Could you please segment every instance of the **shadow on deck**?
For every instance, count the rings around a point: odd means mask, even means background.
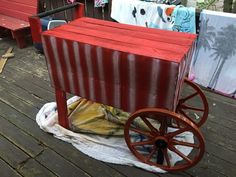
[[[0,76],[0,165],[1,177],[13,177],[17,176],[32,177],[62,176],[69,177],[86,177],[90,176],[97,177],[179,177],[235,177],[236,173],[235,165],[236,165],[236,101],[210,92],[205,92],[209,101],[210,111],[207,123],[201,128],[206,140],[206,152],[203,159],[194,167],[184,172],[163,174],[153,174],[134,167],[115,165],[101,162],[93,159],[83,154],[77,150],[71,145],[55,138],[51,135],[44,132],[39,128],[35,121],[35,116],[44,103],[54,101],[54,89],[50,87],[49,79],[45,63],[44,56],[36,53],[33,47],[29,47],[21,50],[16,47],[14,41],[6,40],[0,40],[0,56],[11,46],[15,47],[14,51],[16,55],[13,59],[9,59],[3,72]]]

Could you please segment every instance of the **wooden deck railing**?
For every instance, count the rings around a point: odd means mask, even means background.
[[[94,6],[94,0],[77,0],[77,1],[85,4],[85,12],[87,17],[91,17],[94,18],[107,20],[111,21],[112,19],[110,18],[111,8],[111,0],[109,0],[110,2],[103,8],[100,7],[96,8]],[[66,1],[67,0],[40,0],[40,10],[41,12],[47,10],[55,9],[55,8],[63,6],[67,4]],[[70,10],[68,10],[62,13],[58,13],[55,18],[71,20],[71,15],[72,15]]]

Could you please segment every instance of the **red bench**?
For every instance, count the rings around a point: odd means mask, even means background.
[[[0,0],[0,34],[4,29],[8,29],[11,30],[12,37],[16,40],[18,47],[21,48],[25,47],[26,43],[25,42],[25,37],[28,32],[29,34],[29,29],[30,25],[28,21],[28,17],[34,15],[32,14],[37,14],[38,10],[38,1],[36,0],[23,0],[25,1],[19,0],[10,0],[12,1],[6,0]]]

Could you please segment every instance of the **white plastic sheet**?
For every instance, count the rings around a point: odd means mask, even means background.
[[[72,145],[85,154],[98,160],[105,162],[125,165],[134,166],[153,172],[164,173],[167,172],[157,167],[151,166],[141,162],[137,159],[135,157],[128,148],[125,142],[124,138],[117,137],[113,137],[109,138],[96,135],[75,133],[71,131],[64,128],[58,124],[58,118],[56,110],[56,102],[51,102],[53,103],[48,103],[43,106],[38,113],[36,117],[36,121],[40,128],[47,132],[51,133],[57,138],[72,144]],[[189,132],[186,132],[179,135],[178,140],[193,143],[194,141],[193,134]],[[174,164],[178,161],[183,159],[169,150],[169,152],[170,159],[172,164]],[[181,146],[176,146],[176,148],[186,155],[187,155],[191,152],[192,148]],[[79,99],[79,97],[73,97],[67,101],[67,104],[70,104]],[[168,131],[173,131],[172,129]]]

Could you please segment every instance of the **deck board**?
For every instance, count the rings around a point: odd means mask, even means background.
[[[53,171],[54,172],[55,172],[57,176],[63,177],[74,176],[85,177],[89,177],[91,176],[73,164],[66,160],[61,156],[52,150],[48,149],[46,149],[38,156],[37,156],[36,160],[43,164]]]
[[[109,177],[180,177],[213,177],[217,176],[222,177],[236,177],[236,171],[235,167],[236,161],[236,123],[235,119],[236,111],[236,101],[210,92],[205,91],[210,105],[210,113],[207,122],[201,129],[206,140],[206,152],[203,159],[194,167],[184,172],[161,174],[151,173],[137,168],[100,162],[85,155],[77,150],[71,145],[55,138],[51,135],[42,131],[35,122],[35,117],[41,106],[50,101],[54,101],[54,90],[50,85],[47,70],[43,56],[36,53],[33,47],[29,47],[21,50],[14,48],[16,56],[8,61],[6,66],[2,74],[0,74],[0,119],[1,123],[0,128],[0,172],[4,171],[3,176],[37,176],[74,176],[74,174],[79,174],[76,176]],[[0,55],[4,53],[10,45],[15,47],[14,41],[8,40],[4,40],[0,42]]]
[[[22,176],[18,173],[5,162],[1,159],[0,160],[1,173],[1,177],[20,177]]]
[[[27,153],[28,155],[32,157],[36,156],[41,153],[44,149],[44,147],[39,144],[37,140],[36,140],[28,134],[24,132],[14,125],[5,119],[3,118],[1,118],[0,130],[0,134],[6,138],[7,140],[11,142],[18,147],[23,151]]]
[[[19,165],[23,162],[30,158],[28,155],[15,145],[9,141],[4,137],[1,134],[0,136],[0,157],[14,168],[18,168]]]
[[[52,172],[48,169],[42,165],[37,162],[37,161],[33,159],[30,159],[24,163],[18,170],[21,175],[25,177],[43,177],[41,176],[46,177],[57,177],[57,175],[54,175],[56,174]]]

